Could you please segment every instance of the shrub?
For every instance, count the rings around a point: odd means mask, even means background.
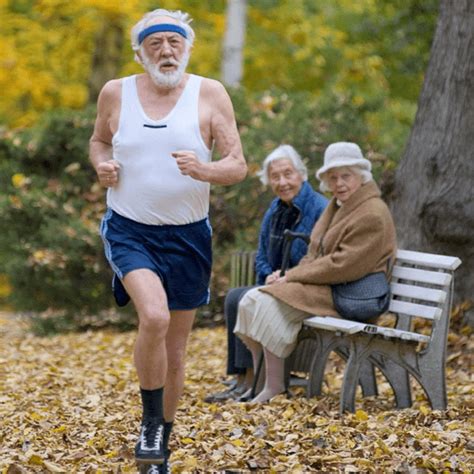
[[[0,184],[4,191],[0,198],[0,216],[5,230],[0,235],[0,261],[13,289],[9,301],[15,309],[41,311],[52,309],[81,314],[97,311],[111,304],[106,264],[103,257],[98,232],[98,223],[104,208],[103,190],[96,184],[94,173],[87,160],[87,145],[92,129],[92,110],[81,113],[59,112],[47,116],[43,125],[37,129],[3,136],[1,147]]]
[[[88,161],[88,141],[92,131],[95,111],[91,108],[81,112],[61,111],[46,115],[41,125],[33,129],[4,133],[0,140],[0,217],[4,228],[0,236],[0,274],[6,274],[13,290],[6,301],[18,310],[63,314],[64,320],[55,324],[49,316],[36,321],[45,331],[98,325],[97,319],[91,323],[91,315],[103,314],[110,315],[113,302],[110,287],[111,272],[104,257],[98,230],[99,223],[105,208],[105,191],[97,183],[95,173]],[[271,192],[263,189],[256,175],[265,156],[282,142],[292,144],[306,161],[312,184],[316,185],[314,172],[321,164],[323,151],[330,142],[338,140],[353,140],[369,151],[377,146],[370,139],[366,116],[378,108],[380,104],[356,106],[350,97],[329,96],[315,101],[308,93],[287,93],[275,90],[251,95],[241,88],[231,92],[244,151],[249,167],[249,177],[241,183],[230,187],[215,186],[211,192],[210,216],[214,231],[214,265],[211,291],[212,301],[210,306],[202,309],[199,314],[200,323],[222,319],[223,299],[228,288],[229,253],[234,248],[256,249],[261,218],[272,197]],[[374,168],[377,176],[387,159],[379,153],[379,164]],[[124,315],[133,324],[134,319],[129,312]]]

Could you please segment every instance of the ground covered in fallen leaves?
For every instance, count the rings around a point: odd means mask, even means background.
[[[208,394],[225,388],[220,382],[225,370],[226,341],[223,328],[193,330],[189,346],[186,389],[177,418],[171,443],[173,472],[234,472],[251,470],[272,472],[462,472],[469,473],[474,470],[472,354],[473,343],[468,334],[450,334],[447,377],[449,409],[444,412],[431,410],[421,390],[414,387],[414,408],[400,411],[393,409],[392,394],[387,384],[381,384],[379,397],[366,399],[358,397],[356,414],[338,415],[338,396],[342,373],[339,361],[331,360],[323,397],[307,400],[300,388],[295,388],[291,399],[281,396],[269,404],[259,406],[230,402],[221,405],[204,403],[203,398]],[[136,473],[133,452],[140,416],[137,382],[131,357],[135,334],[103,331],[40,338],[29,334],[25,321],[0,312],[0,473],[64,472],[69,473]]]

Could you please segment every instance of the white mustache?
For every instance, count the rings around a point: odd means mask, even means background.
[[[158,65],[158,67],[165,66],[179,66],[180,64],[180,62],[173,60],[171,60],[167,59],[169,60],[164,60],[159,62]]]

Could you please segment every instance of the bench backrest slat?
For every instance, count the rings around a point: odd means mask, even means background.
[[[397,250],[397,260],[400,262],[404,262],[417,265],[439,269],[443,269],[453,271],[458,268],[461,263],[460,259],[456,257],[441,255],[405,250]]]
[[[404,301],[396,300],[392,298],[389,309],[390,312],[403,314],[405,315],[419,317],[432,320],[434,319],[439,320],[442,314],[442,309],[438,307],[424,305],[420,304],[412,303]]]
[[[450,274],[442,272],[438,272],[413,268],[409,267],[403,267],[396,264],[393,268],[392,274],[392,278],[396,278],[406,280],[431,284],[442,286],[447,286],[450,284],[452,277]]]
[[[392,295],[401,296],[407,298],[412,298],[418,300],[432,302],[441,304],[445,302],[447,294],[446,291],[428,288],[420,286],[410,285],[409,284],[391,283],[391,291]]]

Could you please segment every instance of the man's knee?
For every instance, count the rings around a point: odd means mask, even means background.
[[[151,333],[158,337],[164,337],[168,329],[169,324],[170,320],[170,315],[168,311],[160,309],[155,306],[150,305],[142,308],[139,312],[139,322],[140,328],[144,330],[148,333]]]

